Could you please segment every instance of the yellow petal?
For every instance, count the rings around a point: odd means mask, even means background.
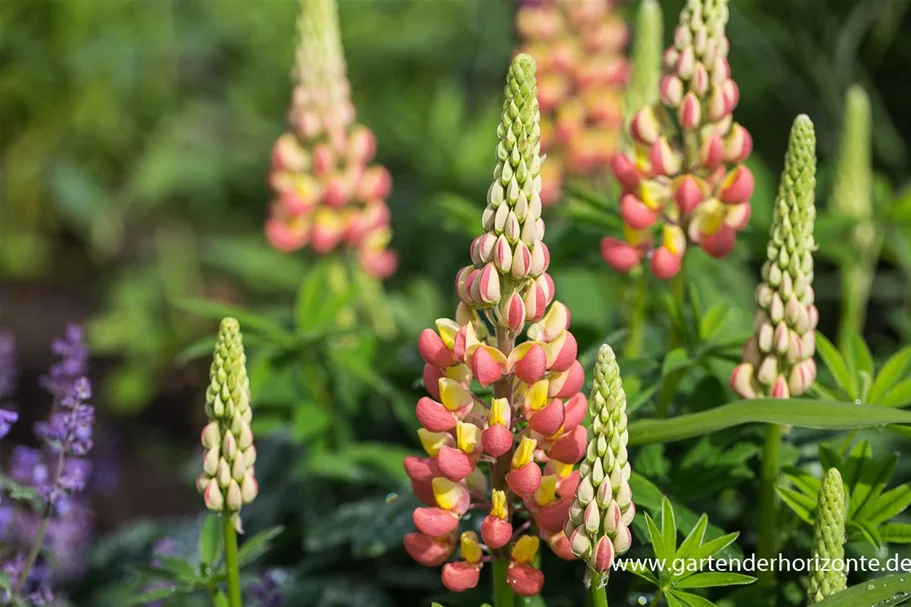
[[[470,369],[466,365],[460,364],[451,366],[446,369],[446,374],[447,378],[454,380],[458,383],[464,385],[470,385],[472,378]],[[442,392],[442,385],[439,386]]]
[[[463,452],[467,454],[472,454],[477,448],[480,438],[480,429],[474,423],[469,423],[459,422],[456,429],[456,440],[458,448]]]
[[[455,337],[460,327],[456,322],[450,319],[441,318],[434,321],[438,332],[444,344],[449,350],[453,350]]]
[[[572,473],[574,466],[573,464],[568,464],[556,461],[557,460],[550,460],[550,466],[554,473],[557,478],[560,479],[566,478],[568,476]]]
[[[508,515],[506,495],[505,491],[493,489],[491,497],[491,508],[490,515],[502,520],[507,520]]]
[[[482,551],[479,543],[477,534],[472,531],[466,531],[461,534],[460,542],[462,559],[470,563],[476,563],[480,561],[482,557]]]
[[[535,501],[540,506],[544,506],[556,500],[556,483],[557,479],[555,475],[550,474],[542,477],[541,485],[535,495]]]
[[[450,434],[445,432],[432,432],[423,428],[418,429],[418,434],[421,444],[430,457],[435,457],[442,446],[452,443],[452,438]]]
[[[509,427],[511,422],[511,410],[508,400],[504,398],[492,399],[488,420],[490,425],[500,425]]]
[[[434,496],[439,507],[448,510],[454,509],[464,491],[464,487],[443,477],[437,477],[432,479],[432,488]]]
[[[515,452],[512,461],[512,469],[518,469],[532,461],[537,440],[524,436]]]
[[[473,400],[471,392],[455,380],[447,378],[442,378],[439,380],[440,394],[442,403],[449,411],[455,411],[472,404]]]
[[[525,564],[531,564],[537,552],[539,545],[539,538],[535,536],[524,535],[515,544],[511,552],[512,561]]]
[[[525,403],[531,411],[536,411],[542,409],[548,402],[549,380],[544,379],[537,382],[530,387],[525,397]]]

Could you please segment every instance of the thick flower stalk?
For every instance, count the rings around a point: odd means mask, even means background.
[[[837,469],[829,468],[821,485],[817,502],[813,538],[813,564],[808,591],[808,604],[815,604],[832,595],[846,589],[847,583],[844,561],[844,545],[846,537],[846,499],[845,490],[841,475]],[[841,562],[842,566],[836,566],[836,562]]]
[[[301,12],[298,23],[299,41],[293,73],[295,84],[292,103],[288,116],[289,128],[274,144],[270,184],[275,194],[265,232],[274,247],[283,251],[293,251],[309,245],[318,255],[325,255],[343,246],[355,251],[361,265],[370,274],[383,279],[393,273],[398,263],[395,254],[386,248],[391,238],[389,209],[385,201],[391,189],[391,177],[384,167],[371,163],[376,149],[375,137],[368,127],[355,123],[355,112],[350,96],[335,0],[301,0]]]
[[[406,535],[405,546],[414,559],[427,566],[442,566],[460,545],[460,558],[443,566],[443,583],[454,592],[475,587],[484,564],[493,560],[495,597],[528,596],[538,594],[545,579],[534,563],[541,538],[563,559],[574,558],[563,530],[579,479],[573,465],[585,454],[586,432],[582,425],[588,402],[580,392],[585,372],[576,359],[577,342],[569,330],[569,309],[554,300],[554,283],[547,273],[549,254],[543,238],[539,112],[533,58],[520,53],[510,67],[496,155],[498,160],[482,221],[485,232],[470,244],[472,263],[457,273],[456,289],[460,302],[454,319],[441,319],[421,334],[417,348],[426,363],[423,376],[429,396],[419,399],[416,411],[426,458],[408,457],[404,463],[415,493],[427,505],[413,512],[417,532]],[[470,531],[459,535],[459,521],[472,508],[487,513],[480,527],[480,538]],[[518,345],[516,341],[524,333],[528,337]]]
[[[733,112],[739,100],[739,89],[731,77],[727,58],[729,45],[725,30],[728,14],[727,0],[688,0],[674,34],[674,44],[664,52],[664,74],[660,86],[660,102],[638,109],[630,124],[633,152],[614,155],[611,168],[623,188],[619,209],[625,224],[624,239],[607,237],[602,240],[601,253],[606,262],[619,271],[627,272],[649,257],[652,273],[660,279],[669,279],[680,271],[684,254],[690,245],[696,244],[713,257],[722,258],[733,248],[736,234],[748,222],[754,183],[752,173],[743,163],[752,151],[752,141],[747,129],[733,121]]]
[[[243,505],[251,503],[258,493],[258,485],[253,471],[257,455],[251,428],[252,414],[249,383],[246,368],[246,361],[239,324],[234,318],[226,318],[221,321],[210,369],[210,382],[206,394],[206,413],[210,421],[202,431],[201,442],[204,449],[203,471],[197,479],[197,488],[203,496],[207,508],[230,518],[239,532],[241,526],[239,514]]]
[[[598,587],[605,585],[614,558],[626,553],[632,542],[630,527],[635,513],[629,482],[631,471],[627,450],[628,437],[626,407],[626,399],[615,354],[608,344],[599,349],[594,371],[594,381],[589,404],[591,422],[585,459],[580,466],[580,481],[565,529],[573,553],[587,562],[586,586],[595,580]]]
[[[814,205],[816,174],[815,136],[812,121],[803,114],[794,121],[773,214],[773,223],[767,250],[768,258],[762,269],[762,281],[755,292],[758,306],[754,319],[754,335],[745,343],[742,362],[731,374],[731,388],[742,398],[770,397],[785,398],[802,395],[815,380],[816,366],[813,357],[815,350],[815,331],[818,321],[818,311],[814,304],[813,275],[813,256],[816,246],[813,234],[816,211]]]
[[[855,224],[851,232],[850,243],[852,254],[846,256],[841,266],[842,318],[839,330],[839,342],[843,349],[847,346],[846,341],[850,335],[862,333],[866,310],[881,245],[881,237],[873,220],[871,149],[871,111],[869,97],[862,87],[855,85],[849,89],[845,100],[844,119],[830,205],[832,211],[852,219]]]
[[[623,127],[623,89],[630,72],[624,53],[629,33],[623,19],[614,12],[614,0],[579,2],[575,0],[538,0],[522,3],[517,12],[517,29],[524,42],[522,50],[535,57],[538,65],[538,97],[542,114],[541,133],[542,150],[547,154],[548,161],[542,168],[542,201],[546,206],[559,198],[563,181],[568,176],[589,176],[605,170],[611,157],[618,148]]]

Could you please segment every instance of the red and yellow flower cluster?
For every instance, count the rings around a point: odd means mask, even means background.
[[[289,114],[290,129],[279,138],[273,147],[270,183],[275,195],[266,225],[267,237],[275,248],[284,251],[293,251],[309,245],[317,254],[325,255],[342,246],[354,250],[364,271],[383,279],[393,273],[397,265],[396,255],[386,248],[391,238],[389,210],[385,200],[391,190],[391,177],[385,168],[371,162],[376,150],[375,137],[369,128],[355,123],[355,110],[350,100],[335,0],[309,0],[303,3],[299,25],[300,37],[295,74],[297,81]]]

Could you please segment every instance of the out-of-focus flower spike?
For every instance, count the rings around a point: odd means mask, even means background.
[[[639,5],[636,17],[631,55],[631,75],[624,102],[625,113],[628,122],[634,112],[639,108],[651,105],[658,101],[660,95],[673,94],[674,83],[662,82],[660,89],[663,40],[663,14],[658,0],[643,0]],[[679,88],[682,92],[682,83]]]

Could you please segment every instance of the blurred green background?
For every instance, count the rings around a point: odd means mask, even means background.
[[[35,380],[50,362],[46,344],[70,321],[85,323],[91,341],[101,429],[120,468],[118,490],[96,498],[96,529],[107,542],[80,592],[87,604],[112,604],[96,597],[106,577],[97,570],[129,540],[142,544],[136,521],[183,520],[202,506],[191,488],[207,363],[199,357],[215,324],[198,302],[211,299],[282,321],[292,319],[295,294],[314,265],[306,253],[286,256],[270,250],[261,230],[270,196],[266,181],[272,144],[284,128],[297,6],[294,0],[3,0],[0,14],[0,324],[18,337],[23,375],[17,400],[27,422],[43,414]],[[272,433],[273,472],[266,465],[252,527],[285,522],[292,532],[275,557],[277,565],[300,566],[346,588],[374,588],[375,605],[403,605],[439,590],[436,573],[421,570],[402,557],[392,523],[383,526],[392,538],[315,538],[309,530],[327,518],[355,528],[382,514],[409,525],[406,498],[397,499],[399,512],[371,506],[402,485],[399,460],[417,446],[409,419],[422,366],[413,346],[418,332],[454,310],[453,275],[468,259],[468,241],[476,233],[492,171],[504,76],[514,47],[514,2],[505,0],[340,0],[340,16],[357,118],[376,132],[379,159],[393,174],[392,227],[401,265],[382,298],[395,329],[378,338],[366,325],[347,366],[313,367],[313,360],[288,360],[252,348],[254,385],[280,412],[262,415],[261,436],[290,418],[293,431]],[[836,262],[845,254],[843,223],[824,214],[846,88],[854,82],[865,86],[873,102],[876,219],[887,233],[865,336],[875,354],[887,354],[911,337],[911,163],[911,54],[908,0],[733,0],[729,28],[732,72],[742,92],[736,117],[755,137],[753,220],[732,255],[722,263],[691,255],[692,278],[708,302],[720,298],[745,311],[737,320],[746,327],[790,123],[797,113],[808,113],[817,126],[820,159],[817,290],[824,333],[833,334],[839,310]],[[597,244],[605,229],[557,207],[546,218],[558,297],[571,308],[581,352],[622,329],[621,309],[629,285],[600,262]],[[336,394],[346,374],[358,380],[344,405],[347,440],[364,445],[331,473],[308,459],[310,439],[340,424],[311,407],[307,389],[328,382],[327,393]],[[319,480],[298,484],[282,475],[288,461],[305,476],[318,469]],[[385,479],[368,483],[355,473],[364,461],[385,471]],[[668,36],[683,2],[663,0]],[[378,576],[373,559],[392,551],[391,566]],[[319,605],[348,605],[321,587]],[[331,497],[313,497],[323,481],[332,485]],[[26,423],[12,437],[29,441]]]

